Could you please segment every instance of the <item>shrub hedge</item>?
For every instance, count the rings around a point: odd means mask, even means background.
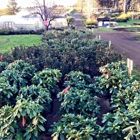
[[[99,66],[105,65],[105,64],[116,61],[121,60],[121,54],[114,52],[113,46],[109,47],[108,41],[98,40],[96,37],[92,32],[78,31],[58,31],[54,30],[56,31],[49,31],[45,34],[44,35],[42,39],[42,45],[39,47],[35,47],[35,46],[27,48],[20,46],[22,47],[16,47],[13,49],[11,54],[4,54],[3,57],[3,61],[10,62],[21,59],[25,61],[26,62],[33,64],[38,69],[36,70],[41,70],[47,67],[48,68],[58,69],[61,70],[62,74],[64,75],[68,73],[73,70],[78,70],[91,75],[92,76],[97,75],[99,74],[98,70]]]

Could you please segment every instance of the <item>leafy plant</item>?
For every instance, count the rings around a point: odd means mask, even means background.
[[[88,85],[92,83],[92,79],[91,79],[90,75],[85,74],[79,71],[71,71],[70,73],[66,74],[64,80],[65,80],[64,83],[65,86],[71,85],[69,86],[75,87],[79,89],[86,89],[84,88],[88,87]]]
[[[0,73],[4,70],[5,70],[8,64],[7,62],[0,62]]]
[[[99,125],[96,124],[96,118],[87,118],[81,115],[69,114],[65,114],[67,115],[63,115],[60,120],[52,125],[52,129],[50,129],[50,132],[54,133],[52,135],[53,139],[59,140],[57,139],[64,140],[89,140],[98,139],[100,140],[100,134],[102,134],[102,132]]]
[[[3,57],[3,61],[9,62],[13,62],[15,60],[19,59],[23,59],[24,61],[34,65],[37,69],[39,71],[45,68],[58,69],[62,72],[63,76],[71,71],[80,71],[87,74],[91,75],[92,77],[99,74],[98,70],[99,66],[101,66],[111,62],[121,60],[121,54],[115,52],[114,51],[111,45],[110,50],[109,49],[109,45],[107,41],[98,40],[94,34],[88,31],[70,30],[66,30],[62,31],[48,31],[42,38],[42,44],[38,47],[30,47],[26,48],[22,46],[20,47],[16,47],[13,49],[11,54],[4,54]],[[100,48],[104,48],[101,50],[100,52]]]
[[[0,107],[3,107],[1,106],[8,104],[6,105],[11,105],[15,104],[16,100],[15,99],[17,94],[16,94],[18,91],[16,85],[11,86],[5,77],[0,77]]]
[[[34,77],[32,79],[32,83],[36,85],[41,86],[44,88],[47,88],[50,92],[54,93],[56,89],[57,90],[58,90],[58,86],[57,83],[59,83],[61,79],[62,74],[61,74],[60,70],[55,69],[51,69],[47,68],[45,69],[40,72],[36,73]]]
[[[125,89],[127,85],[133,81],[135,81],[130,77],[129,79],[128,75],[128,71],[126,66],[124,62],[118,61],[120,62],[113,62],[110,64],[108,64],[102,67],[100,67],[100,71],[102,74],[102,76],[98,77],[94,77],[96,82],[94,85],[94,88],[97,93],[100,93],[106,96],[111,97],[111,95],[117,95],[118,93],[121,89]]]
[[[32,139],[34,140],[38,140],[40,133],[40,132],[45,131],[43,124],[46,120],[40,113],[43,111],[43,107],[33,101],[25,101],[21,102],[21,100],[19,100],[14,107],[10,106],[3,106],[0,110],[0,138],[3,139],[8,139],[21,140],[23,139],[28,140]]]
[[[59,94],[57,95],[60,101],[61,101],[61,105],[60,110],[64,113],[69,113],[80,114],[86,116],[91,116],[93,117],[97,115],[98,113],[99,115],[99,105],[97,103],[98,98],[96,96],[94,97],[91,96],[89,91],[88,89],[84,89],[80,90],[76,88],[71,87],[71,88],[64,93],[63,92],[59,92]]]
[[[138,120],[135,122],[130,122],[131,126],[128,127],[122,130],[124,133],[127,133],[126,137],[123,139],[127,140],[131,140],[134,139],[139,140],[140,138],[140,124]]]
[[[96,53],[96,63],[100,65],[101,66],[103,66],[109,63],[121,61],[122,59],[122,54],[120,54],[114,51],[114,49],[113,45],[110,45],[110,47],[108,42],[100,41],[101,42],[97,44]]]
[[[68,26],[73,25],[75,21],[75,20],[72,16],[68,16],[66,19],[68,24]]]
[[[9,64],[6,69],[7,70],[2,71],[2,73],[0,75],[1,77],[5,77],[11,86],[15,86],[14,85],[18,88],[16,89],[20,89],[20,87],[23,87],[32,83],[30,83],[32,77],[33,77],[36,70],[35,67],[27,63],[26,63],[22,60],[16,60],[18,61],[14,61],[14,62]]]
[[[89,28],[96,28],[98,25],[98,21],[94,19],[90,19],[92,18],[86,20],[86,27]]]
[[[133,135],[132,134],[136,135],[135,134],[135,132],[133,134],[132,131],[129,132],[127,136],[121,131],[126,129],[125,128],[131,128],[130,123],[131,121],[135,122],[140,119],[140,109],[139,111],[140,105],[140,90],[136,88],[135,89],[133,88],[133,93],[131,90],[131,86],[133,87],[133,84],[128,86],[130,86],[130,88],[127,88],[128,91],[127,94],[123,92],[122,93],[120,97],[120,94],[117,94],[116,97],[116,99],[115,96],[112,96],[113,101],[114,100],[112,108],[113,106],[114,108],[112,113],[108,113],[104,115],[103,119],[104,127],[104,132],[114,140],[115,139],[120,140],[124,138],[131,138],[129,137]],[[128,129],[125,130],[129,131],[128,130]],[[115,98],[115,100],[113,99]],[[128,95],[130,96],[127,96]],[[139,135],[138,136],[139,138]]]
[[[30,86],[24,87],[20,89],[19,94],[16,98],[18,100],[20,99],[22,101],[33,101],[38,104],[44,107],[45,111],[48,112],[50,108],[50,104],[52,100],[50,96],[51,96],[49,90],[48,92],[47,88],[42,88],[42,86],[38,86],[32,85]]]
[[[129,118],[125,115],[126,111],[127,110],[122,109],[118,109],[116,112],[112,113],[108,113],[104,115],[103,119],[104,127],[103,126],[104,130],[104,135],[105,133],[106,137],[109,137],[114,140],[122,140],[124,136],[122,132],[122,129],[126,127],[129,123]]]

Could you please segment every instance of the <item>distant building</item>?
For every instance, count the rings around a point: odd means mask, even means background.
[[[99,13],[104,12],[109,13],[114,11],[114,8],[92,8],[92,9],[94,13]]]
[[[0,29],[7,29],[22,30],[22,29],[29,30],[35,30],[35,31],[40,29],[44,29],[44,24],[42,20],[39,15],[33,14],[35,15],[31,15],[26,9],[22,9],[22,11],[21,11],[16,15],[8,15],[0,16]],[[65,27],[67,27],[67,22],[65,16],[59,16],[57,17],[52,21],[51,22],[50,28]]]

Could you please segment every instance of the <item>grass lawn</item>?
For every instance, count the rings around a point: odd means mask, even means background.
[[[4,53],[12,51],[11,50],[11,48],[19,46],[24,46],[26,47],[35,45],[38,46],[41,42],[42,35],[9,35],[5,36],[0,36],[0,53]]]
[[[96,30],[101,31],[112,31],[114,29],[112,27],[106,28],[108,27],[100,27]]]
[[[136,29],[135,27],[138,27],[138,26],[134,25],[134,23],[140,23],[140,20],[129,20],[127,22],[117,22],[118,23],[118,26],[117,26],[119,28],[119,27],[127,27],[127,26],[133,26],[132,29],[130,29],[130,31],[133,29],[134,30]],[[100,28],[98,28],[98,31],[110,31],[114,29],[110,27],[110,28],[107,28],[107,27],[100,27]],[[128,30],[129,30],[129,27]],[[131,28],[131,27],[130,28]],[[137,30],[136,30],[137,31]]]
[[[129,20],[126,22],[118,22],[118,26],[133,26],[131,25],[135,26],[134,23],[140,23],[140,20]]]

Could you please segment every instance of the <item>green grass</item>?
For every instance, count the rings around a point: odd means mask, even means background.
[[[112,31],[114,29],[110,27],[111,28],[104,27],[100,27],[96,30],[99,31]]]
[[[74,14],[78,12],[76,9],[73,9],[70,13],[70,14]]]
[[[118,22],[118,26],[133,26],[131,25],[135,26],[134,23],[140,23],[140,20],[129,20],[126,22]]]
[[[134,27],[129,27],[128,30],[131,30],[129,31],[134,30],[136,32],[137,32],[137,28],[134,28],[136,27],[138,27],[133,24],[136,23],[140,23],[140,20],[129,20],[126,22],[118,22],[118,27],[117,25],[118,28],[124,26],[122,27],[132,26],[136,26]],[[109,28],[105,27],[102,27],[98,28],[98,31],[111,31],[114,29],[111,27]]]
[[[11,51],[11,48],[20,46],[24,46],[27,47],[35,45],[38,46],[41,42],[42,35],[8,35],[6,36],[0,36],[0,53],[6,53]]]

